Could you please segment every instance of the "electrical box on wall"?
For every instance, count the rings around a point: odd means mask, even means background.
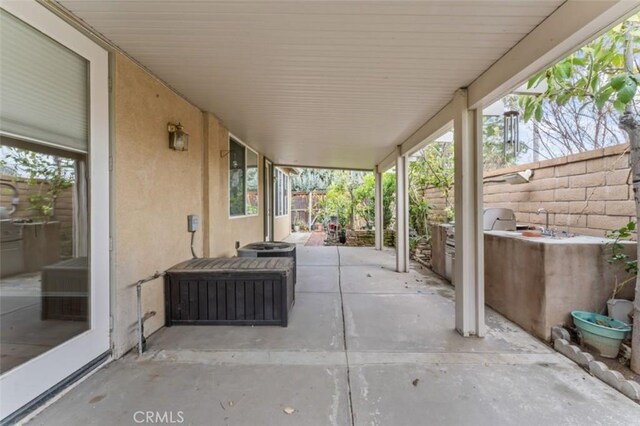
[[[199,224],[199,217],[196,215],[188,215],[188,232],[195,232],[198,230]]]

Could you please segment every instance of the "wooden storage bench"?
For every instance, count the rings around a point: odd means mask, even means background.
[[[205,258],[185,261],[169,269],[165,276],[165,322],[166,326],[177,325],[279,325],[287,327],[289,312],[294,302],[293,261],[289,258]]]

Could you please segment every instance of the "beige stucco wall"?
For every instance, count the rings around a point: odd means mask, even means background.
[[[290,215],[283,216],[279,216],[274,218],[274,241],[281,241],[290,235],[291,231],[291,226]]]
[[[115,125],[114,154],[115,269],[112,308],[114,327],[112,337],[114,356],[119,357],[136,344],[136,293],[131,284],[158,271],[162,271],[190,257],[190,235],[187,231],[187,214],[198,214],[201,219],[201,231],[196,233],[195,250],[199,256],[235,256],[235,241],[242,245],[263,239],[263,156],[259,155],[259,214],[251,217],[230,218],[228,212],[228,156],[221,156],[228,148],[229,133],[212,114],[203,112],[179,96],[124,56],[115,55],[114,96]],[[155,311],[156,315],[145,324],[145,335],[154,332],[164,325],[164,286],[161,278],[145,285],[143,293],[144,311]],[[179,153],[168,148],[167,122],[181,122],[190,136],[189,151]]]
[[[571,326],[570,311],[575,310],[594,312],[602,311],[611,295],[616,279],[623,280],[627,276],[621,264],[611,265],[608,261],[611,249],[602,240],[583,238],[556,241],[510,237],[485,233],[485,295],[487,304],[537,337],[549,340],[551,327],[560,324]],[[636,257],[636,243],[625,242],[625,251],[632,259]],[[633,286],[627,285],[617,298],[633,299]]]
[[[115,123],[114,155],[115,251],[115,297],[112,303],[114,326],[112,341],[115,357],[119,356],[136,344],[135,326],[136,322],[136,293],[131,284],[157,271],[162,271],[190,257],[190,235],[186,230],[187,214],[203,214],[202,185],[203,119],[201,111],[178,96],[128,59],[118,53],[115,58],[114,92]],[[153,310],[158,313],[144,325],[150,333],[162,326],[164,321],[163,281],[159,279],[145,285],[143,297],[145,312]],[[190,135],[189,150],[181,153],[168,148],[167,122],[181,122]],[[202,253],[202,232],[198,232],[195,241],[196,252]]]
[[[264,240],[263,227],[264,199],[263,156],[259,154],[259,192],[258,215],[230,218],[229,213],[228,168],[229,156],[224,154],[228,151],[229,133],[211,113],[204,113],[204,133],[207,144],[204,155],[205,185],[204,199],[205,213],[205,232],[208,236],[205,240],[205,256],[232,256],[236,254],[235,247],[236,240],[242,246],[251,242]]]

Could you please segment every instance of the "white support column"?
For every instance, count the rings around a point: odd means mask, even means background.
[[[396,158],[396,268],[397,272],[409,272],[409,213],[408,190],[408,157],[402,154],[399,146]]]
[[[482,177],[483,160],[482,149],[482,109],[467,110],[467,91],[461,89],[456,92],[453,99],[454,109],[455,192],[455,267],[454,271],[455,283],[455,327],[462,336],[485,336],[484,308],[484,239],[482,218],[483,206]]]
[[[383,188],[382,173],[380,172],[378,167],[374,170],[375,180],[375,224],[374,222],[375,230],[375,246],[376,250],[382,250],[384,247],[384,225],[383,194]]]

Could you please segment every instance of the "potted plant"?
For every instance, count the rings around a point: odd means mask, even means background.
[[[602,357],[609,358],[616,358],[619,352],[620,345],[632,328],[625,323],[605,316],[590,312],[578,311],[573,311],[571,314],[578,333],[578,339],[581,345],[592,347],[599,352]]]
[[[595,348],[604,358],[614,358],[618,355],[620,344],[630,334],[632,321],[630,317],[633,310],[633,302],[623,299],[618,299],[617,296],[627,283],[635,281],[637,273],[637,260],[630,260],[625,251],[625,246],[621,241],[630,239],[636,228],[636,222],[630,222],[624,226],[607,234],[612,241],[607,244],[611,249],[611,256],[607,261],[611,264],[622,263],[628,276],[620,281],[616,275],[611,297],[607,302],[608,317],[596,313],[581,311],[572,311],[571,315],[578,334],[578,338],[581,344]]]
[[[609,317],[620,321],[627,324],[631,324],[631,320],[630,316],[633,311],[633,302],[625,299],[620,299],[616,297],[620,292],[628,283],[635,282],[638,271],[637,260],[630,260],[628,255],[624,250],[624,244],[620,241],[628,240],[636,230],[636,223],[632,221],[626,225],[606,235],[614,240],[608,244],[611,248],[611,257],[607,260],[611,264],[615,264],[622,263],[627,276],[620,281],[616,273],[614,286],[611,297],[607,302],[607,309]]]

